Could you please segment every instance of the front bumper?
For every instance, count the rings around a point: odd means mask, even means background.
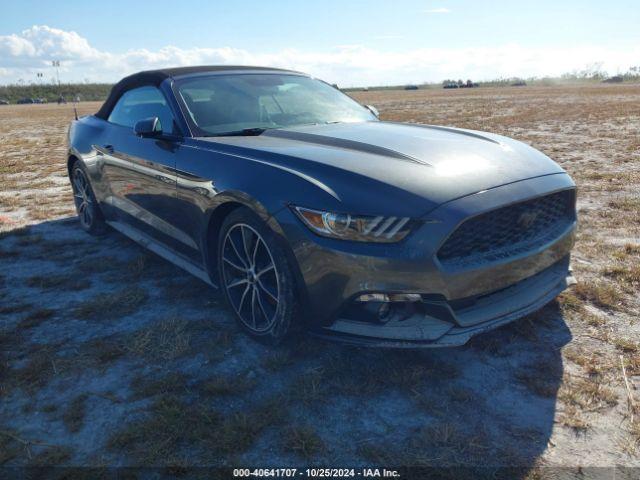
[[[510,257],[483,264],[464,267],[444,267],[435,256],[440,245],[459,224],[470,217],[501,207],[558,191],[576,188],[567,174],[554,174],[513,183],[448,202],[428,214],[426,223],[398,244],[369,244],[328,239],[314,235],[286,208],[275,217],[290,244],[300,270],[299,274],[310,327],[317,334],[353,343],[394,346],[442,346],[461,345],[474,335],[519,318],[541,307],[552,299],[573,281],[569,273],[569,257],[575,236],[575,221],[554,238],[529,250]],[[394,325],[393,319],[382,326],[343,317],[346,310],[360,294],[373,292],[400,293],[417,293],[430,300],[427,313],[420,318],[412,317]],[[439,311],[445,310],[446,316],[427,314],[435,298],[440,300]],[[473,299],[473,308],[464,300]]]
[[[499,327],[523,317],[543,307],[569,286],[576,283],[568,268],[569,256],[543,271],[510,287],[481,297],[471,306],[457,310],[445,301],[441,307],[449,310],[451,322],[430,315],[417,313],[408,318],[397,315],[384,324],[375,324],[348,319],[338,319],[331,326],[313,331],[318,336],[356,345],[367,346],[405,348],[428,347],[449,347],[463,345],[473,336]],[[427,312],[430,305],[425,305]]]

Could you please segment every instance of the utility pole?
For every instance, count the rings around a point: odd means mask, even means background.
[[[60,65],[60,61],[58,60],[53,60],[52,62],[52,66],[56,68],[56,74],[58,87],[58,91],[59,95],[61,94],[60,87],[59,69]]]

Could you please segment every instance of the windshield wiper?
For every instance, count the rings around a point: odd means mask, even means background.
[[[246,128],[241,130],[219,133],[210,136],[258,136],[270,128],[254,127],[252,128]]]
[[[208,135],[207,136],[215,137],[224,136],[259,136],[267,130],[279,129],[284,127],[252,127],[239,130],[219,133]],[[316,122],[307,124],[291,125],[289,127],[297,127],[318,125],[344,123],[341,121],[327,121],[325,122]]]

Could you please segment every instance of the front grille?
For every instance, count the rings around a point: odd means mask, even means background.
[[[506,258],[531,250],[540,245],[557,238],[575,219],[575,190],[565,190],[490,211],[464,221],[442,245],[437,255],[441,263],[446,266],[458,266],[474,264]]]

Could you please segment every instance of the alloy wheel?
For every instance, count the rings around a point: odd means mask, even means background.
[[[238,223],[230,227],[224,238],[222,253],[222,269],[224,286],[231,304],[245,326],[256,333],[264,332],[270,329],[275,321],[280,299],[280,288],[277,269],[271,253],[266,243],[260,234],[252,227],[243,223]]]
[[[73,177],[73,189],[75,205],[81,224],[87,229],[91,227],[93,221],[92,196],[91,198],[90,186],[83,171],[78,168],[74,170]]]

